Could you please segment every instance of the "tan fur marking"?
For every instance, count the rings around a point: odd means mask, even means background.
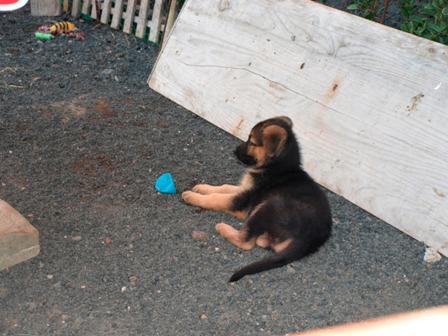
[[[237,230],[231,226],[227,224],[223,223],[218,223],[215,227],[219,234],[223,236],[226,239],[232,244],[237,247],[244,250],[251,250],[255,245],[255,238],[252,239],[246,242],[245,238],[247,233],[244,229],[240,230]]]
[[[283,147],[286,142],[287,138],[287,133],[285,129],[279,126],[275,125],[271,125],[266,127],[263,131],[263,143],[265,148],[266,155],[273,157],[278,155],[282,151]]]
[[[247,213],[246,211],[233,211],[235,212],[229,211],[225,211],[229,214],[238,219],[242,221],[246,219],[248,214]]]
[[[239,186],[224,184],[219,186],[215,186],[206,184],[198,184],[193,187],[191,191],[206,195],[209,194],[215,193],[228,194],[235,194],[239,192],[240,188]]]
[[[232,200],[234,196],[233,194],[219,194],[215,193],[206,195],[204,195],[190,191],[185,191],[187,192],[182,193],[182,197],[185,202],[191,205],[197,206],[206,209],[218,211],[228,211],[230,207]]]
[[[270,247],[271,241],[271,239],[268,233],[265,233],[257,237],[256,241],[256,245],[262,248],[266,248]]]
[[[233,198],[235,194],[220,194],[216,193],[208,194],[202,194],[191,191],[186,191],[182,193],[182,197],[185,203],[205,209],[225,212],[231,215],[240,220],[244,220],[247,216],[247,212],[243,211],[231,211],[230,208]]]
[[[259,167],[263,166],[266,160],[266,151],[264,147],[262,146],[255,146],[249,145],[247,149],[247,154],[252,157],[255,158],[257,163],[256,166]]]
[[[243,176],[241,179],[239,187],[240,187],[240,191],[243,191],[251,189],[253,186],[253,177],[249,174],[247,173],[243,175]]]
[[[284,241],[279,243],[275,243],[271,244],[271,248],[277,253],[278,253],[284,250],[289,247],[293,240],[292,239],[288,239]]]
[[[265,203],[266,202],[262,202],[260,203],[252,210],[251,215],[252,216],[257,213],[260,209]]]
[[[267,155],[267,151],[265,147],[264,146],[262,147],[254,147],[253,150],[253,156],[256,158],[257,162],[256,166],[260,167],[264,165],[266,163]]]

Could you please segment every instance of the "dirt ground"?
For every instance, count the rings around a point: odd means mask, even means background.
[[[171,171],[180,191],[200,181],[234,182],[242,171],[232,155],[236,139],[149,89],[146,80],[157,55],[157,48],[125,34],[91,23],[78,24],[88,33],[86,41],[74,41],[61,36],[50,42],[39,42],[32,37],[36,27],[46,21],[41,18],[31,18],[26,10],[11,14],[0,14],[0,196],[28,218],[40,232],[41,252],[39,256],[0,273],[0,335],[271,335],[375,317],[380,315],[448,303],[448,262],[446,258],[432,265],[423,261],[425,246],[334,194],[328,192],[334,215],[334,236],[318,253],[290,266],[244,279],[233,285],[226,283],[232,271],[263,256],[266,252],[259,250],[246,253],[237,250],[215,234],[213,225],[222,221],[238,224],[225,215],[196,210],[183,204],[179,196],[158,195],[152,185],[160,172]],[[203,241],[192,238],[192,230],[204,231],[207,236]]]

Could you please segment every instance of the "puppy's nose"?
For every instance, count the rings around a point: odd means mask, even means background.
[[[237,156],[239,155],[246,154],[247,147],[245,143],[243,143],[236,147],[236,148],[234,152]]]

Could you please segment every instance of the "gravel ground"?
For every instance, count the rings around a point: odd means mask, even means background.
[[[88,37],[83,43],[62,37],[44,43],[36,41],[32,34],[43,19],[31,18],[27,11],[0,15],[0,196],[28,218],[40,232],[41,255],[0,273],[0,335],[271,335],[369,318],[390,313],[448,303],[448,262],[446,258],[432,265],[423,261],[424,245],[405,235],[334,194],[328,193],[333,210],[335,225],[333,237],[318,253],[290,266],[244,279],[234,285],[226,283],[232,271],[263,256],[265,251],[240,252],[214,233],[214,224],[223,220],[237,224],[225,215],[196,210],[183,204],[178,196],[158,195],[153,188],[154,179],[162,172],[171,170],[181,191],[200,181],[232,182],[238,179],[241,170],[231,153],[239,141],[149,89],[146,80],[157,54],[157,49],[130,36],[94,24],[80,23]],[[204,231],[207,237],[192,238],[192,230]]]

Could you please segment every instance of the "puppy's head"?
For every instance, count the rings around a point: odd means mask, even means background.
[[[237,147],[235,151],[236,156],[240,162],[249,167],[263,168],[281,159],[289,141],[295,141],[292,131],[292,123],[291,119],[285,116],[268,119],[261,122],[254,126],[249,135],[248,140]]]

